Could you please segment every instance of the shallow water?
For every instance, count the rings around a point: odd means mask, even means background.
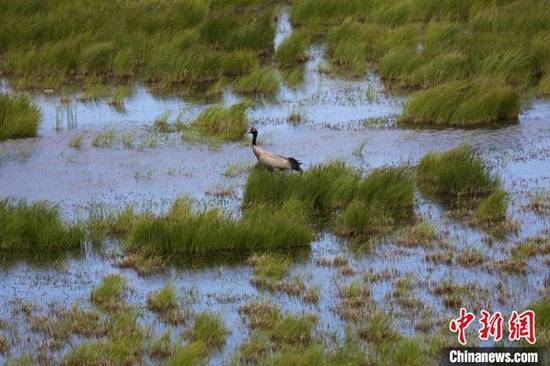
[[[160,134],[150,130],[154,119],[168,111],[173,119],[181,115],[186,121],[213,103],[207,100],[155,96],[137,84],[133,95],[125,100],[124,112],[115,110],[104,100],[93,103],[80,102],[76,95],[64,104],[59,95],[40,93],[31,95],[44,115],[38,138],[0,142],[0,198],[23,198],[29,200],[49,200],[59,205],[68,219],[83,213],[89,205],[99,203],[112,207],[122,207],[130,203],[163,210],[177,197],[187,194],[237,212],[247,174],[227,178],[223,173],[232,164],[253,164],[255,160],[247,143],[224,144],[214,147],[199,143],[185,142],[176,134]],[[439,205],[417,197],[416,213],[433,221],[456,251],[473,246],[485,254],[488,261],[504,257],[515,242],[550,229],[550,220],[522,209],[530,192],[550,188],[550,101],[534,100],[526,106],[519,123],[498,128],[437,130],[396,128],[393,116],[400,112],[405,98],[386,93],[381,82],[372,74],[361,80],[348,80],[319,72],[323,59],[323,47],[314,47],[305,68],[304,83],[296,88],[284,86],[274,98],[257,98],[248,118],[260,131],[260,143],[268,149],[301,159],[306,167],[335,159],[342,159],[365,170],[388,165],[415,164],[428,151],[449,149],[465,142],[473,145],[501,176],[505,189],[511,194],[509,216],[521,223],[520,231],[490,245],[483,243],[484,232],[461,221],[447,218]],[[230,360],[233,352],[249,333],[238,313],[239,307],[257,297],[269,298],[286,310],[294,312],[316,312],[319,316],[319,334],[334,333],[341,337],[344,323],[334,311],[339,302],[338,288],[370,270],[396,269],[400,274],[412,273],[417,280],[414,292],[436,315],[435,323],[446,322],[454,313],[443,306],[441,298],[430,293],[433,284],[449,278],[460,283],[477,283],[489,290],[483,301],[488,310],[508,312],[521,308],[538,297],[548,275],[548,265],[540,258],[531,259],[528,275],[505,274],[482,267],[466,268],[459,265],[432,264],[423,258],[430,251],[422,248],[404,248],[391,242],[374,245],[369,251],[356,254],[346,242],[329,233],[321,233],[314,242],[309,257],[292,265],[292,275],[301,276],[307,287],[318,286],[320,291],[319,305],[305,305],[299,297],[259,291],[250,282],[251,268],[243,263],[194,267],[171,267],[161,274],[141,278],[135,271],[117,267],[117,243],[100,251],[87,248],[82,256],[41,264],[28,261],[14,261],[0,264],[0,318],[11,321],[13,326],[0,330],[0,335],[30,340],[18,342],[11,355],[33,351],[42,338],[30,331],[22,315],[13,315],[13,300],[18,298],[35,305],[37,313],[47,313],[49,303],[71,305],[78,300],[87,305],[91,289],[110,273],[122,273],[129,283],[131,304],[145,306],[147,294],[170,281],[183,293],[193,290],[192,309],[220,312],[232,330],[225,347],[209,360],[213,364]],[[421,310],[401,309],[391,297],[393,278],[372,284],[371,292],[378,306],[394,314],[397,328],[411,335]],[[346,256],[356,275],[344,276],[339,268],[318,266],[315,258]],[[115,130],[116,142],[111,148],[98,148],[90,145],[95,135],[108,129]],[[287,12],[279,17],[276,46],[291,32]],[[213,199],[213,192],[230,187],[236,195],[224,200]],[[232,104],[242,99],[228,88],[219,103]],[[295,126],[286,121],[292,111],[299,111],[306,119]],[[146,311],[144,321],[150,323],[159,334],[165,327]],[[499,303],[496,285],[503,283],[507,293],[504,303]],[[83,135],[83,148],[69,148],[70,139]],[[133,146],[124,146],[121,140],[125,133],[133,134]]]

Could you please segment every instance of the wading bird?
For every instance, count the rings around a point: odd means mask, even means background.
[[[299,167],[302,163],[292,157],[285,157],[281,155],[275,154],[271,152],[263,150],[257,146],[257,140],[258,132],[255,127],[251,127],[249,132],[253,137],[252,144],[252,148],[253,152],[257,159],[260,164],[265,167],[269,170],[280,170],[282,171],[293,170],[301,172],[303,170]]]

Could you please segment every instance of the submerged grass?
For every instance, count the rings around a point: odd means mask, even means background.
[[[10,139],[15,139],[19,138],[32,137],[36,136],[41,116],[39,109],[25,96],[12,96],[5,94],[0,94],[0,141]]]
[[[33,252],[58,253],[69,250],[79,249],[84,239],[84,231],[79,225],[66,225],[62,220],[58,208],[46,202],[28,203],[24,201],[0,201],[0,253],[29,253]]]

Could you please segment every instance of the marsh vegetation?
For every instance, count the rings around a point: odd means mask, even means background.
[[[548,344],[548,265],[550,261],[548,185],[548,103],[531,98],[548,95],[548,5],[541,1],[472,2],[295,0],[291,2],[240,0],[105,2],[0,1],[0,46],[1,98],[13,127],[40,138],[0,142],[0,364],[53,365],[195,365],[199,364],[272,365],[436,365],[442,346],[458,344],[447,325],[461,307],[503,312],[533,308],[537,313],[537,336],[542,345]],[[244,132],[252,125],[261,130],[260,145],[271,151],[295,156],[304,162],[302,174],[279,174],[257,167]]]

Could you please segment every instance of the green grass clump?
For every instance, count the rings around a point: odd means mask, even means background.
[[[396,223],[390,215],[382,209],[379,209],[372,205],[359,201],[354,201],[343,211],[337,219],[337,232],[342,235],[352,237],[367,236],[379,233],[383,233],[389,231]]]
[[[200,342],[210,348],[213,347],[221,347],[225,342],[226,337],[229,332],[224,323],[220,315],[215,315],[205,312],[196,315],[194,326],[187,332],[187,335],[192,342]]]
[[[437,233],[434,227],[430,222],[426,221],[422,221],[412,226],[408,227],[401,231],[399,239],[400,242],[407,246],[418,246],[431,247],[434,242],[437,238]]]
[[[248,74],[237,80],[234,84],[234,88],[237,93],[248,94],[271,95],[279,91],[280,81],[276,71],[268,66],[264,68],[258,68],[253,70]]]
[[[272,351],[273,345],[268,336],[265,332],[261,331],[253,331],[249,338],[242,343],[239,349],[238,355],[238,359],[241,363],[246,364],[259,364],[262,359]]]
[[[276,51],[276,58],[278,62],[281,67],[286,68],[290,68],[302,63],[307,59],[306,50],[306,43],[303,35],[298,32],[294,32],[280,44]]]
[[[153,340],[150,344],[148,348],[149,353],[152,357],[159,358],[165,358],[173,354],[174,348],[171,339],[169,330],[159,337]]]
[[[550,95],[550,67],[549,58],[550,5],[542,0],[491,2],[462,1],[437,4],[432,1],[418,1],[400,0],[389,2],[381,0],[364,1],[310,0],[299,0],[292,3],[290,14],[296,32],[306,35],[315,42],[325,42],[327,46],[327,58],[330,63],[329,71],[353,77],[363,77],[368,70],[377,70],[388,89],[421,90],[412,94],[401,120],[413,124],[433,124],[443,126],[467,126],[517,120],[520,109],[520,95]]]
[[[39,251],[47,254],[79,249],[84,239],[84,232],[79,225],[67,225],[62,222],[59,210],[55,207],[46,202],[27,203],[23,201],[5,201],[0,201],[0,253],[26,253]]]
[[[407,124],[432,124],[446,126],[472,126],[505,121],[516,121],[520,110],[520,101],[519,94],[510,87],[503,84],[485,79],[469,81],[457,81],[439,85],[421,92],[414,93],[406,104],[400,122]]]
[[[179,309],[176,293],[172,285],[168,284],[166,286],[150,294],[147,299],[147,304],[149,309],[160,316],[164,320],[174,324],[179,324],[184,322],[190,317],[187,311]]]
[[[2,56],[0,71],[12,78],[14,86],[30,88],[40,87],[58,88],[74,84],[125,82],[129,80],[143,80],[154,87],[170,89],[181,85],[200,88],[226,77],[234,77],[247,71],[252,66],[267,64],[271,59],[275,28],[272,19],[277,3],[264,0],[250,1],[218,1],[202,0],[161,2],[157,0],[117,3],[102,2],[100,6],[83,1],[60,0],[53,4],[45,5],[33,3],[23,6],[5,0],[0,7],[0,17],[4,20],[0,26],[0,40]]]
[[[358,331],[358,335],[370,343],[379,344],[397,339],[399,337],[392,326],[391,316],[383,312],[372,312],[374,313],[369,313],[364,322],[360,327]]]
[[[359,183],[353,200],[350,205],[346,207],[337,219],[337,231],[343,235],[354,236],[364,236],[387,231],[397,224],[409,221],[412,217],[413,191],[413,181],[408,172],[402,168],[388,168],[375,170]]]
[[[260,330],[266,333],[272,343],[278,346],[299,345],[305,345],[310,344],[313,340],[313,332],[317,321],[316,317],[307,314],[301,315],[295,315],[290,313],[282,314],[279,308],[269,303],[250,303],[242,307],[240,311],[247,319],[249,326],[252,330]]]
[[[506,219],[507,201],[507,193],[500,189],[495,190],[495,191],[479,204],[474,213],[475,221],[481,224],[489,224],[501,221]]]
[[[106,276],[98,286],[92,290],[90,297],[92,303],[102,309],[108,311],[116,310],[123,306],[123,298],[126,288],[126,280],[120,275],[113,274],[113,275]]]
[[[169,366],[192,366],[202,364],[208,353],[208,347],[204,343],[200,342],[194,342],[186,346],[178,348],[170,358],[168,359],[167,364]]]
[[[337,161],[322,165],[315,166],[300,174],[287,175],[281,174],[274,174],[263,169],[255,169],[250,175],[245,186],[243,204],[247,207],[255,205],[267,204],[279,207],[286,201],[293,199],[302,203],[304,207],[325,210],[343,207],[352,199],[355,189],[360,178],[360,174],[355,170],[347,166],[342,162]]]
[[[371,3],[360,0],[352,0],[343,2],[336,0],[300,0],[294,2],[292,6],[290,15],[292,23],[300,25],[305,24],[312,26],[317,26],[329,24],[339,24],[346,18],[364,14],[371,9]]]
[[[248,262],[253,265],[253,283],[259,287],[273,289],[276,283],[288,275],[291,262],[289,258],[281,255],[275,255],[263,254],[253,256],[248,259]]]
[[[224,140],[237,141],[242,139],[247,127],[246,109],[247,105],[244,103],[239,103],[228,108],[224,108],[220,106],[214,106],[207,109],[200,114],[190,125],[193,129],[206,136],[215,137]]]
[[[550,297],[545,297],[532,304],[529,308],[535,312],[536,321],[537,343],[548,346],[550,343]]]
[[[104,148],[112,148],[115,142],[115,132],[113,129],[109,129],[102,132],[97,133],[94,137],[91,143],[93,147]]]
[[[422,192],[428,196],[432,196],[445,202],[453,205],[458,204],[458,205],[467,203],[473,199],[486,196],[490,194],[499,187],[499,180],[485,165],[470,146],[464,145],[448,151],[439,153],[431,152],[425,155],[421,160],[417,169],[417,182]]]
[[[177,300],[174,288],[170,285],[168,285],[149,295],[147,299],[147,304],[150,310],[154,312],[162,314],[173,310],[177,308],[178,306]]]
[[[0,94],[0,141],[10,139],[15,139],[19,138],[32,137],[36,136],[39,123],[41,118],[41,114],[38,108],[33,104],[29,100],[26,96],[12,96],[5,94]]]
[[[337,219],[337,231],[342,234],[352,236],[358,236],[386,230],[396,224],[408,221],[412,216],[413,182],[408,171],[403,168],[390,168],[375,170],[362,180],[360,172],[347,166],[341,162],[332,162],[327,164],[315,166],[301,174],[286,175],[282,174],[273,174],[261,169],[257,169],[251,173],[246,184],[244,194],[244,207],[252,207],[265,204],[278,207],[289,200],[295,200],[302,203],[309,215],[332,213],[339,211],[343,211]]]
[[[215,209],[194,212],[187,200],[179,200],[173,205],[170,213],[164,216],[145,216],[134,223],[127,239],[129,245],[127,249],[131,252],[139,252],[147,255],[171,257],[194,257],[217,256],[227,254],[245,254],[258,251],[297,250],[306,249],[313,238],[311,231],[304,223],[303,213],[298,204],[289,203],[280,209],[273,211],[267,207],[259,206],[245,212],[242,218],[238,220],[223,214],[219,210]]]
[[[317,344],[309,346],[299,345],[287,346],[276,352],[271,355],[265,360],[265,364],[271,366],[276,366],[293,365],[297,366],[320,365],[326,365],[326,356],[323,351],[323,347]]]
[[[113,315],[109,322],[106,339],[85,342],[72,349],[63,359],[62,364],[69,366],[102,365],[140,364],[142,361],[144,334],[138,323],[138,316],[133,311],[119,312]]]

